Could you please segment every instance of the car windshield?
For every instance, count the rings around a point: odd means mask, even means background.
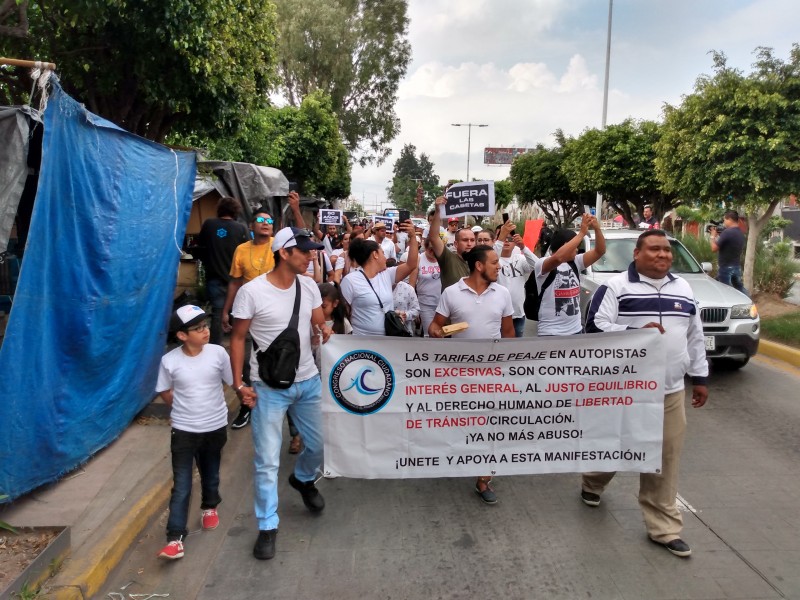
[[[636,243],[636,238],[613,239],[606,239],[607,249],[605,255],[592,266],[593,271],[597,272],[614,273],[626,271],[633,258],[633,253]],[[673,261],[671,272],[676,273],[699,273],[703,272],[699,264],[683,245],[678,240],[670,239],[670,243],[672,247]]]

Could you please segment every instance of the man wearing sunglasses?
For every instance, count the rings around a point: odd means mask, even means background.
[[[222,328],[226,333],[231,331],[230,312],[239,289],[246,283],[271,271],[275,265],[274,257],[271,244],[274,222],[271,214],[261,208],[253,214],[250,227],[254,239],[237,246],[230,269],[230,278],[225,302],[222,312]],[[303,227],[303,220],[299,205],[299,194],[293,190],[288,196],[288,203],[293,213],[295,221],[299,226]],[[250,419],[250,409],[242,404],[239,414],[231,425],[233,429],[239,429],[246,426]],[[249,385],[249,360],[245,360],[245,380]],[[249,358],[250,348],[250,342],[245,355]]]

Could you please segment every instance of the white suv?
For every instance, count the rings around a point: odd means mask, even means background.
[[[708,359],[736,368],[746,365],[750,357],[756,354],[759,342],[760,322],[755,304],[749,298],[732,287],[721,283],[706,274],[713,268],[710,263],[699,263],[679,241],[668,235],[673,252],[672,272],[681,276],[690,284],[696,298],[702,321]],[[641,232],[630,230],[603,230],[607,247],[605,255],[582,274],[581,307],[584,318],[591,298],[596,289],[615,273],[626,272],[633,259],[633,250]],[[583,242],[589,250],[593,245],[594,235],[592,231]]]

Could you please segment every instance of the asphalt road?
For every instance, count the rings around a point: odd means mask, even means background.
[[[757,356],[743,370],[713,374],[708,405],[701,409],[687,408],[688,428],[679,489],[684,511],[684,536],[695,552],[688,560],[678,559],[647,540],[636,500],[637,474],[620,474],[610,485],[599,508],[591,509],[580,503],[578,475],[500,477],[496,485],[500,502],[494,507],[482,505],[473,492],[471,479],[369,481],[342,479],[320,481],[319,486],[328,504],[318,517],[306,512],[298,494],[285,483],[294,459],[286,453],[280,476],[281,523],[275,560],[256,561],[250,553],[257,533],[252,504],[250,430],[231,432],[224,456],[220,528],[210,532],[194,531],[186,541],[186,557],[170,564],[154,557],[164,541],[165,513],[152,524],[108,579],[99,598],[111,592],[169,594],[169,599],[242,599],[259,598],[324,599],[549,598],[637,599],[676,598],[800,598],[800,399],[800,370]],[[190,526],[199,529],[199,510]]]

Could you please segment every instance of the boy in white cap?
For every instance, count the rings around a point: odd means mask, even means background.
[[[221,501],[219,491],[221,452],[227,440],[228,409],[224,399],[222,382],[232,385],[233,381],[229,357],[225,349],[218,345],[208,344],[210,334],[207,314],[198,306],[186,305],[177,309],[172,317],[170,329],[182,344],[162,357],[156,389],[171,410],[171,445],[173,481],[167,530],[167,544],[157,556],[171,560],[178,559],[184,556],[183,540],[188,533],[187,524],[192,485],[193,465],[196,460],[201,482],[202,529],[213,530],[220,524],[216,508]]]

